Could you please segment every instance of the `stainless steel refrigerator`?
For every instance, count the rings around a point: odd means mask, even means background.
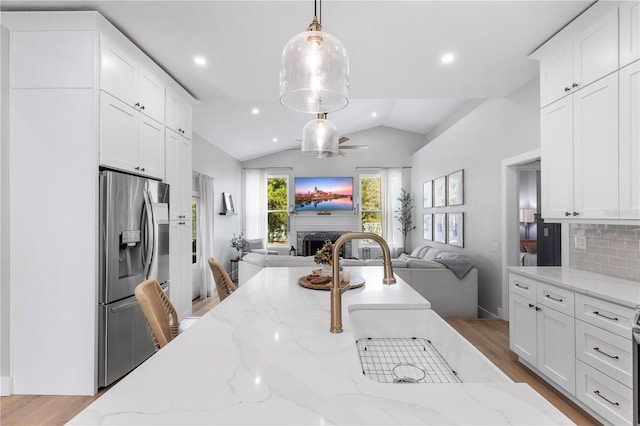
[[[135,286],[147,279],[157,279],[168,293],[169,287],[169,185],[154,180],[111,171],[100,171],[99,264],[99,290],[98,294],[99,326],[98,385],[107,386],[122,377],[153,354],[154,348],[152,337],[144,316],[134,294]]]

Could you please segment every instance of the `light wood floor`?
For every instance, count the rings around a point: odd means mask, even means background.
[[[508,337],[508,322],[496,320],[481,320],[447,319],[448,323],[459,332],[511,378],[516,382],[526,382],[574,422],[578,425],[596,425],[601,424],[594,419],[529,370],[519,363],[515,354],[509,350]],[[63,425],[93,401],[101,396],[105,389],[93,397],[74,396],[50,396],[16,395],[0,398],[0,426],[24,425]],[[193,305],[193,316],[203,316],[219,302],[216,294],[205,301],[196,301]]]

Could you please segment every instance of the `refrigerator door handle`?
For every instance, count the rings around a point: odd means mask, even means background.
[[[140,304],[139,303],[136,298],[133,301],[113,307],[110,308],[111,312],[116,312],[131,308],[136,306]]]
[[[154,254],[156,242],[155,227],[155,221],[153,215],[153,211],[151,203],[149,190],[147,188],[144,193],[144,205],[143,216],[146,220],[143,219],[146,223],[145,243],[144,272],[143,272],[145,279],[149,279],[152,264],[154,260]]]

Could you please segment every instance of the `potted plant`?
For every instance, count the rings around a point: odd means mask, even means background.
[[[393,212],[395,213],[394,218],[400,222],[400,229],[403,235],[403,252],[406,246],[406,238],[408,233],[416,227],[413,225],[412,216],[413,202],[411,194],[402,189],[401,195],[397,199],[400,203],[400,207]]]
[[[244,231],[240,231],[239,235],[233,234],[233,238],[230,240],[231,246],[237,250],[238,254],[237,258],[240,259],[242,256],[242,252],[243,248],[247,245],[247,241],[244,236]]]

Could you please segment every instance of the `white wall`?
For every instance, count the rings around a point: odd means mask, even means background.
[[[8,201],[9,195],[9,169],[8,165],[9,147],[9,118],[8,113],[9,101],[8,97],[9,91],[9,31],[1,25],[0,46],[0,166],[0,395],[4,396],[12,393],[10,357],[10,292],[9,269],[9,205]]]
[[[427,243],[441,250],[460,252],[470,257],[479,270],[479,303],[481,316],[497,316],[502,303],[500,242],[502,221],[501,212],[501,160],[539,148],[539,83],[537,77],[505,97],[489,100],[434,139],[412,157],[412,191],[416,207],[417,229],[410,233],[409,247]],[[422,236],[422,215],[427,212],[464,212],[464,249],[424,240]],[[446,175],[464,168],[464,205],[460,206],[425,210],[422,206],[423,182]]]
[[[234,233],[239,233],[241,229],[240,215],[226,216],[217,214],[222,210],[222,192],[231,192],[235,210],[242,213],[242,171],[240,162],[213,145],[194,132],[193,137],[193,171],[214,177],[214,222],[213,226],[214,232],[214,258],[223,264],[230,271],[230,259],[236,255],[236,251],[230,245],[230,241]]]

